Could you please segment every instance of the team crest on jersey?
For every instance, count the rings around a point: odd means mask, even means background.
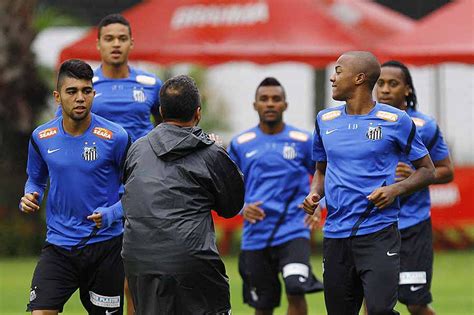
[[[288,160],[292,160],[296,158],[297,154],[297,153],[295,149],[294,145],[290,145],[286,144],[285,145],[283,148],[283,157]]]
[[[85,147],[84,145],[82,156],[84,160],[89,161],[94,161],[98,159],[99,157],[97,150],[96,143],[94,142],[93,141],[92,146],[88,146],[88,142],[85,142]]]
[[[412,120],[417,127],[421,127],[425,125],[426,121],[420,118],[412,117]]]
[[[38,136],[40,140],[50,138],[54,136],[58,133],[58,128],[54,127],[55,128],[50,128],[43,130],[39,132]]]
[[[376,113],[376,117],[377,117],[384,120],[394,122],[398,120],[398,116],[397,114],[384,111],[379,111]]]
[[[381,126],[377,126],[375,127],[369,126],[368,130],[366,135],[368,139],[373,140],[373,141],[382,139],[382,128]]]
[[[327,121],[332,120],[340,116],[342,112],[339,110],[333,110],[335,111],[331,111],[322,115],[321,118],[323,121]]]
[[[103,139],[107,140],[111,140],[113,136],[113,132],[105,128],[99,127],[95,127],[93,130],[93,134]]]
[[[133,98],[136,102],[143,103],[146,101],[146,97],[145,93],[143,89],[138,89],[134,88],[133,91]]]

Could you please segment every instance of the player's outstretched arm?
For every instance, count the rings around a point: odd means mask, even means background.
[[[411,162],[416,169],[411,175],[404,180],[391,185],[378,188],[373,191],[367,198],[369,200],[374,203],[375,206],[382,209],[392,204],[397,196],[410,194],[427,186],[434,182],[435,174],[435,169],[432,160],[428,154],[422,158]]]
[[[32,213],[40,209],[39,200],[40,196],[38,192],[34,192],[32,193],[27,193],[21,198],[20,203],[20,210],[26,213]]]
[[[310,192],[303,202],[299,207],[303,209],[308,215],[313,215],[317,208],[319,204],[320,199],[324,196],[324,182],[327,162],[316,162],[316,170],[312,181],[311,186]]]

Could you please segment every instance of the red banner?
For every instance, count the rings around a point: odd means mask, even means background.
[[[432,206],[431,216],[432,216],[433,227],[439,229],[443,229],[468,225],[474,225],[474,167],[456,167],[454,181],[448,184],[430,186],[430,191]]]

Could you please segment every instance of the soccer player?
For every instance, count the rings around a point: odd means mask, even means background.
[[[133,142],[153,129],[153,125],[150,119],[152,114],[156,123],[162,121],[159,112],[159,91],[162,83],[156,76],[128,65],[128,56],[133,47],[132,29],[129,23],[121,14],[111,14],[103,18],[98,25],[98,33],[97,48],[100,53],[102,63],[94,72],[93,82],[96,93],[93,103],[92,112],[120,125],[128,132]]]
[[[334,73],[331,77],[333,99],[346,102],[340,106],[323,110],[317,115],[313,142],[313,158],[317,163],[311,191],[304,200],[303,207],[307,213],[313,214],[320,200],[324,195],[328,214],[324,228],[323,258],[325,299],[328,315],[358,314],[365,296],[369,315],[400,314],[393,309],[397,300],[400,260],[400,237],[397,225],[399,209],[399,196],[412,193],[429,185],[434,177],[434,167],[427,151],[416,131],[415,125],[407,114],[391,106],[373,102],[372,90],[380,74],[380,66],[376,58],[369,52],[354,51],[345,53],[337,60]],[[398,162],[405,154],[416,170],[406,179],[396,183],[394,171]]]
[[[255,308],[255,315],[272,314],[274,309],[280,305],[281,285],[278,277],[281,272],[284,281],[288,303],[288,315],[308,314],[305,294],[322,290],[322,284],[316,279],[311,270],[310,259],[310,231],[305,225],[305,215],[298,207],[299,203],[309,192],[310,177],[314,172],[314,164],[311,159],[311,135],[283,122],[283,114],[288,106],[284,89],[277,79],[270,77],[264,79],[256,89],[254,108],[259,116],[259,124],[232,139],[228,152],[244,174],[246,191],[245,196],[245,203],[242,214],[245,220],[241,247],[242,251],[239,260],[239,269],[243,282],[243,292],[244,302]]]
[[[433,301],[430,291],[433,267],[432,229],[430,215],[430,197],[428,187],[417,192],[401,198],[400,203],[399,227],[401,235],[400,266],[399,301],[406,305],[410,313],[414,315],[433,315],[436,313],[427,305]],[[382,64],[381,73],[376,85],[376,93],[378,101],[395,107],[406,112],[411,118],[416,126],[421,139],[428,150],[435,167],[435,177],[434,184],[448,183],[452,180],[454,175],[452,162],[449,155],[449,151],[435,120],[417,110],[417,97],[410,72],[405,65],[397,61],[390,61]],[[414,171],[413,166],[404,155],[396,168],[396,181],[401,181],[409,177]]]
[[[135,142],[131,147],[125,163],[125,193],[122,199],[126,220],[122,255],[137,315],[200,314],[230,315],[230,298],[228,278],[216,247],[214,227],[210,209],[227,218],[237,215],[243,205],[244,191],[243,178],[238,168],[222,147],[215,144],[197,125],[201,117],[201,107],[200,94],[194,81],[189,76],[177,76],[166,81],[160,91],[162,123],[146,136]]]
[[[129,143],[129,137],[122,127],[90,112],[95,92],[92,85],[93,71],[89,65],[79,60],[68,60],[60,66],[57,82],[57,90],[53,92],[55,100],[61,105],[62,112],[61,116],[36,128],[30,139],[27,169],[28,179],[25,185],[25,193],[20,202],[20,209],[26,213],[38,212],[49,177],[50,185],[46,206],[47,234],[45,243],[33,276],[27,310],[35,314],[58,314],[71,295],[79,288],[82,303],[89,314],[122,314],[124,273],[122,260],[120,256],[123,228],[122,221],[123,213],[119,197],[121,170]]]

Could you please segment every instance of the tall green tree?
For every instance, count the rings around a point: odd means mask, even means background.
[[[36,0],[1,0],[0,5],[0,222],[6,225],[15,221],[15,216],[18,217],[18,204],[26,177],[25,171],[27,156],[27,150],[29,137],[35,125],[35,118],[45,105],[46,96],[48,92],[43,82],[39,77],[31,47],[33,41],[36,35],[33,25],[36,4]],[[12,224],[0,228],[4,237],[7,232],[3,228],[10,228]]]

